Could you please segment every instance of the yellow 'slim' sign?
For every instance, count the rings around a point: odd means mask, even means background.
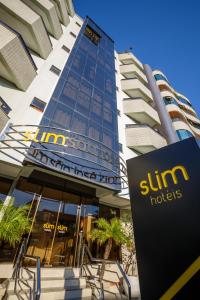
[[[45,229],[49,231],[54,230],[55,229],[55,225],[53,224],[48,223],[44,223],[43,226],[44,231]],[[63,231],[67,232],[68,230],[68,228],[66,226],[62,225],[57,225],[57,230],[59,231]]]
[[[187,171],[185,167],[181,165],[177,165],[171,169],[166,170],[160,173],[156,170],[153,175],[149,172],[148,171],[147,177],[148,179],[146,180],[142,180],[140,183],[141,193],[142,195],[146,195],[151,191],[149,190],[156,191],[161,190],[168,187],[168,183],[167,176],[169,177],[170,176],[174,185],[177,185],[178,183],[177,172],[179,172],[181,174],[185,181],[187,181],[189,180],[189,176]]]

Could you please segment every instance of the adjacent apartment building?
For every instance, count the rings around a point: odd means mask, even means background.
[[[80,231],[95,255],[97,250],[91,243],[89,234],[93,226],[93,221],[99,217],[111,218],[120,215],[123,210],[130,209],[130,203],[127,183],[126,160],[136,156],[166,146],[167,142],[150,88],[143,64],[131,52],[117,53],[114,42],[90,17],[80,18],[75,11],[72,0],[0,0],[0,180],[0,198],[7,203],[13,201],[16,206],[27,204],[31,207],[29,213],[33,221],[28,237],[28,254],[39,256],[43,265],[56,265],[75,266],[77,259],[77,252],[80,242]],[[200,122],[188,99],[174,90],[162,72],[154,71],[151,76],[154,76],[172,122],[177,138],[182,139],[192,135],[200,138]],[[12,260],[15,254],[15,249],[11,249],[7,244],[3,244],[0,253],[0,260]],[[117,246],[111,255],[116,258],[118,251]]]

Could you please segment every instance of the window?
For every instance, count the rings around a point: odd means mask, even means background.
[[[71,35],[75,38],[76,38],[76,35],[72,32],[70,32]]]
[[[88,133],[89,137],[95,140],[100,141],[101,135],[101,130],[100,126],[97,126],[99,125],[93,123],[92,121],[89,127],[89,131]]]
[[[103,110],[103,115],[104,121],[108,122],[110,126],[111,123],[112,125],[113,119],[113,115],[111,110],[108,110],[105,106]]]
[[[88,116],[90,112],[89,108],[90,110],[90,97],[81,91],[79,91],[77,95],[77,103],[76,107],[77,111],[78,111],[83,114],[87,116]]]
[[[94,82],[95,74],[95,61],[93,59],[89,58],[88,58],[85,66],[83,75],[86,79],[92,83]]]
[[[99,42],[101,37],[100,38],[99,34],[96,33],[91,27],[87,25],[85,29],[85,33],[84,31],[85,36],[86,36],[96,45],[98,45]]]
[[[36,97],[35,96],[30,105],[30,106],[42,112],[44,111],[46,104],[45,102],[41,100]]]
[[[64,49],[68,54],[70,51],[70,49],[64,45],[62,47],[63,51]]]
[[[1,96],[0,98],[0,108],[8,115],[10,113],[11,109],[7,104],[2,98]]]
[[[81,27],[81,26],[78,22],[74,23],[79,27]]]
[[[173,104],[178,105],[175,99],[171,97],[167,96],[165,97],[163,97],[163,98],[165,105]]]
[[[59,100],[68,106],[73,107],[75,106],[75,104],[77,97],[77,88],[70,83],[68,82],[67,81],[62,92],[59,98]]]
[[[161,74],[157,74],[155,75],[154,76],[154,77],[156,81],[159,80],[163,80],[167,82],[169,81]]]
[[[69,128],[71,119],[72,117],[72,110],[68,108],[62,104],[58,104],[58,106],[56,108],[53,119],[52,121],[58,125],[59,126],[63,128]]]
[[[75,113],[73,117],[71,129],[73,129],[71,130],[80,134],[86,135],[87,133],[87,123],[88,123],[86,118],[83,117],[77,113]]]
[[[176,132],[178,136],[179,140],[183,140],[189,138],[189,137],[193,137],[192,133],[190,131],[182,129],[178,130],[176,130]]]
[[[112,136],[110,136],[112,135],[104,131],[103,134],[103,142],[106,147],[111,148],[112,148],[113,140]]]
[[[86,57],[85,52],[81,51],[83,50],[78,50],[72,61],[72,66],[70,67],[80,75],[82,75],[84,68],[86,60]]]
[[[61,70],[55,66],[53,64],[50,68],[50,72],[51,71],[57,75],[59,75],[61,72]]]
[[[117,112],[118,116],[121,116],[121,113],[119,109],[117,109]]]
[[[118,145],[119,145],[119,150],[122,154],[123,152],[123,146],[120,142]]]
[[[116,90],[119,91],[119,89],[116,85]]]

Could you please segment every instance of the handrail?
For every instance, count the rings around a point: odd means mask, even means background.
[[[34,300],[38,300],[40,299],[41,289],[41,270],[40,261],[40,257],[36,256],[24,255],[23,257],[25,260],[25,258],[36,261],[36,270],[37,274],[36,279],[37,277],[36,284],[37,282],[36,286]]]
[[[116,264],[118,266],[119,270],[123,277],[128,287],[128,299],[131,300],[131,286],[126,274],[118,261],[114,261],[105,259],[94,258],[91,253],[87,245],[83,245],[83,248],[81,260],[81,275],[82,273],[82,269],[84,264],[83,259],[84,261],[84,257],[85,251],[86,251],[91,262],[94,263],[101,263],[112,264]],[[101,283],[101,278],[100,280],[100,285]]]
[[[40,257],[36,256],[32,256],[28,255],[25,254],[27,246],[27,241],[25,240],[23,240],[15,263],[14,270],[12,276],[13,279],[15,279],[14,290],[16,294],[17,288],[17,283],[18,285],[20,281],[21,282],[30,288],[30,298],[32,300],[38,300],[40,299],[41,289],[41,281],[40,262]],[[32,287],[28,285],[20,275],[20,272],[22,268],[23,268],[30,273],[33,273],[33,275],[31,276],[34,282],[34,288],[31,288]],[[23,267],[22,264],[24,259],[28,259],[31,260],[36,261],[36,272],[37,276],[36,281],[36,286],[35,283],[35,272],[34,272],[30,270],[26,267]],[[32,294],[32,298],[31,296]]]

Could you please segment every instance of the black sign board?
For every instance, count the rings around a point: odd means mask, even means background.
[[[141,300],[167,300],[171,299],[178,300],[195,300],[200,299],[200,150],[194,138],[190,138],[144,155],[128,160],[128,175],[134,227],[141,296]]]

